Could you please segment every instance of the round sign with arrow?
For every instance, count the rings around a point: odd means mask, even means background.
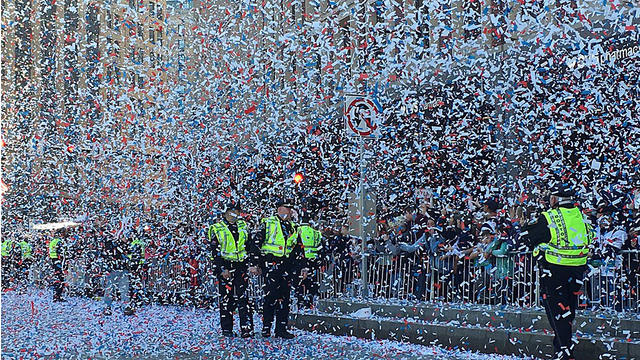
[[[374,101],[363,96],[355,95],[347,95],[345,101],[345,108],[344,112],[346,132],[351,136],[374,137],[378,132],[378,124],[382,111],[381,107]]]

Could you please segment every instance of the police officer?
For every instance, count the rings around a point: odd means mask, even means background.
[[[550,323],[555,333],[553,343],[557,359],[574,359],[573,349],[575,345],[572,341],[572,323],[575,317],[578,304],[578,296],[581,288],[590,246],[593,238],[592,229],[573,200],[574,194],[568,186],[563,183],[553,188],[550,198],[551,210],[542,213],[537,221],[526,226],[522,234],[529,247],[534,249],[533,254],[539,259],[538,263],[541,274],[540,278],[543,303]]]
[[[18,243],[20,251],[20,259],[17,265],[18,272],[17,277],[21,285],[25,286],[29,285],[27,283],[29,275],[29,270],[33,261],[33,255],[32,246],[27,242],[25,238],[22,238]]]
[[[2,265],[2,286],[5,288],[9,287],[11,283],[12,274],[16,261],[15,249],[13,240],[12,236],[8,236],[3,240],[1,245]]]
[[[58,231],[58,236],[53,238],[48,245],[48,249],[49,257],[51,260],[54,272],[53,276],[54,280],[53,285],[54,289],[53,302],[62,302],[67,301],[62,298],[62,294],[65,286],[64,265],[66,253],[65,248],[66,244],[65,243],[67,236],[67,229],[63,228]]]
[[[302,222],[298,228],[298,235],[303,247],[304,255],[304,260],[302,265],[296,290],[296,295],[299,308],[311,309],[313,305],[313,300],[319,289],[318,279],[321,263],[322,238],[322,234],[312,226],[309,217],[305,215]]]
[[[143,277],[145,269],[146,251],[146,243],[143,237],[144,231],[140,231],[136,228],[132,233],[130,241],[128,257],[129,257],[130,273],[130,278],[132,293],[131,301],[133,309],[141,306],[144,300]]]
[[[218,278],[220,299],[220,320],[223,336],[233,337],[233,312],[237,306],[239,314],[241,334],[243,338],[253,337],[253,327],[252,314],[249,309],[247,289],[248,285],[248,255],[251,239],[248,225],[240,216],[240,208],[237,203],[228,203],[222,219],[209,228],[208,236],[212,249],[214,264],[214,272]]]
[[[115,234],[111,231],[106,234],[106,238],[104,238],[103,255],[105,269],[104,290],[104,295],[103,299],[105,304],[103,311],[103,316],[108,316],[112,315],[112,305],[114,298],[114,291],[117,289],[124,304],[123,309],[124,315],[130,316],[134,314],[135,309],[131,301],[129,267],[130,269],[130,259],[128,255],[130,240],[123,233]]]
[[[302,243],[300,243],[296,225],[292,221],[294,203],[290,200],[277,202],[277,215],[261,219],[261,228],[258,233],[251,261],[253,265],[259,264],[264,275],[264,283],[263,287],[264,295],[262,337],[271,337],[271,329],[275,315],[276,322],[275,329],[275,337],[290,339],[296,337],[287,330],[290,307],[290,294],[292,281],[297,274],[299,264],[303,257]],[[251,266],[250,272],[256,274],[258,271],[255,266]]]

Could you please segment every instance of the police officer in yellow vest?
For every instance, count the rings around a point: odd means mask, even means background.
[[[573,351],[575,345],[572,341],[572,323],[575,317],[589,250],[593,237],[592,229],[573,199],[575,195],[567,185],[561,184],[553,188],[550,198],[551,210],[542,213],[537,221],[526,226],[521,234],[537,258],[541,274],[540,278],[542,298],[548,319],[555,334],[553,343],[557,359],[574,359]]]
[[[2,242],[1,254],[2,256],[2,286],[6,288],[10,287],[12,282],[13,274],[12,274],[15,269],[16,261],[17,256],[15,252],[16,248],[12,239],[12,236],[5,234],[5,237]]]
[[[65,285],[64,272],[63,272],[65,256],[65,243],[67,235],[67,230],[63,228],[64,229],[58,230],[57,236],[50,241],[48,245],[48,252],[50,260],[51,260],[54,272],[53,277],[53,285],[54,289],[53,302],[63,302],[62,295]]]
[[[296,337],[287,330],[290,307],[290,299],[291,285],[297,276],[301,262],[304,258],[302,247],[298,234],[297,227],[292,221],[293,209],[293,201],[287,200],[277,202],[277,215],[265,218],[261,222],[262,226],[258,233],[251,261],[254,266],[259,264],[264,274],[264,283],[263,287],[264,295],[262,337],[270,337],[274,316],[276,321],[275,330],[275,337],[290,339]],[[256,268],[252,265],[249,272],[256,273]]]
[[[25,238],[22,238],[18,243],[20,254],[19,259],[17,265],[17,270],[18,272],[16,276],[20,285],[26,286],[28,281],[29,271],[33,261],[33,255],[32,246],[27,242]]]
[[[214,271],[218,277],[220,301],[220,321],[223,335],[229,337],[233,336],[233,312],[237,306],[240,321],[241,337],[246,338],[253,337],[253,327],[252,314],[249,309],[247,289],[248,285],[248,261],[249,247],[251,240],[250,233],[247,223],[240,217],[240,208],[237,203],[229,203],[226,207],[222,220],[209,227],[208,236],[211,246],[214,262]]]
[[[313,300],[319,288],[318,279],[321,264],[322,238],[321,232],[315,229],[310,223],[310,219],[305,215],[303,221],[298,228],[298,235],[303,246],[304,254],[304,259],[296,289],[296,295],[298,302],[298,307],[302,308],[311,309],[313,305]]]
[[[144,234],[144,230],[137,228],[133,230],[132,236],[130,239],[128,257],[130,261],[129,264],[131,288],[132,293],[131,300],[133,307],[138,308],[142,306],[145,298],[143,283],[143,276],[145,271],[146,249],[146,242],[143,238]]]
[[[13,248],[14,250],[13,241],[10,239],[5,238],[2,242],[2,250],[1,248],[2,256],[3,260],[8,259],[12,254]]]

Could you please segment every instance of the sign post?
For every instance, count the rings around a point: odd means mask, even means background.
[[[367,241],[364,230],[365,224],[364,193],[365,180],[364,173],[365,169],[364,156],[364,151],[365,139],[378,137],[380,133],[378,126],[382,113],[382,109],[379,103],[372,99],[368,98],[364,95],[350,94],[345,95],[344,111],[345,129],[348,135],[359,138],[360,157],[359,164],[358,215],[359,213],[359,235],[361,242],[361,251],[362,255],[361,268],[361,275],[362,297],[368,297],[368,264],[366,250],[366,245]]]

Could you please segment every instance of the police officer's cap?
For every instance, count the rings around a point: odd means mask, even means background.
[[[225,212],[234,211],[241,211],[241,207],[239,203],[234,201],[230,201],[226,203],[225,204],[224,210]]]
[[[276,208],[283,207],[294,208],[295,205],[293,200],[291,199],[279,199],[276,203]]]
[[[575,191],[568,185],[564,183],[559,183],[552,187],[551,191],[551,195],[563,198],[571,198],[575,196]]]

